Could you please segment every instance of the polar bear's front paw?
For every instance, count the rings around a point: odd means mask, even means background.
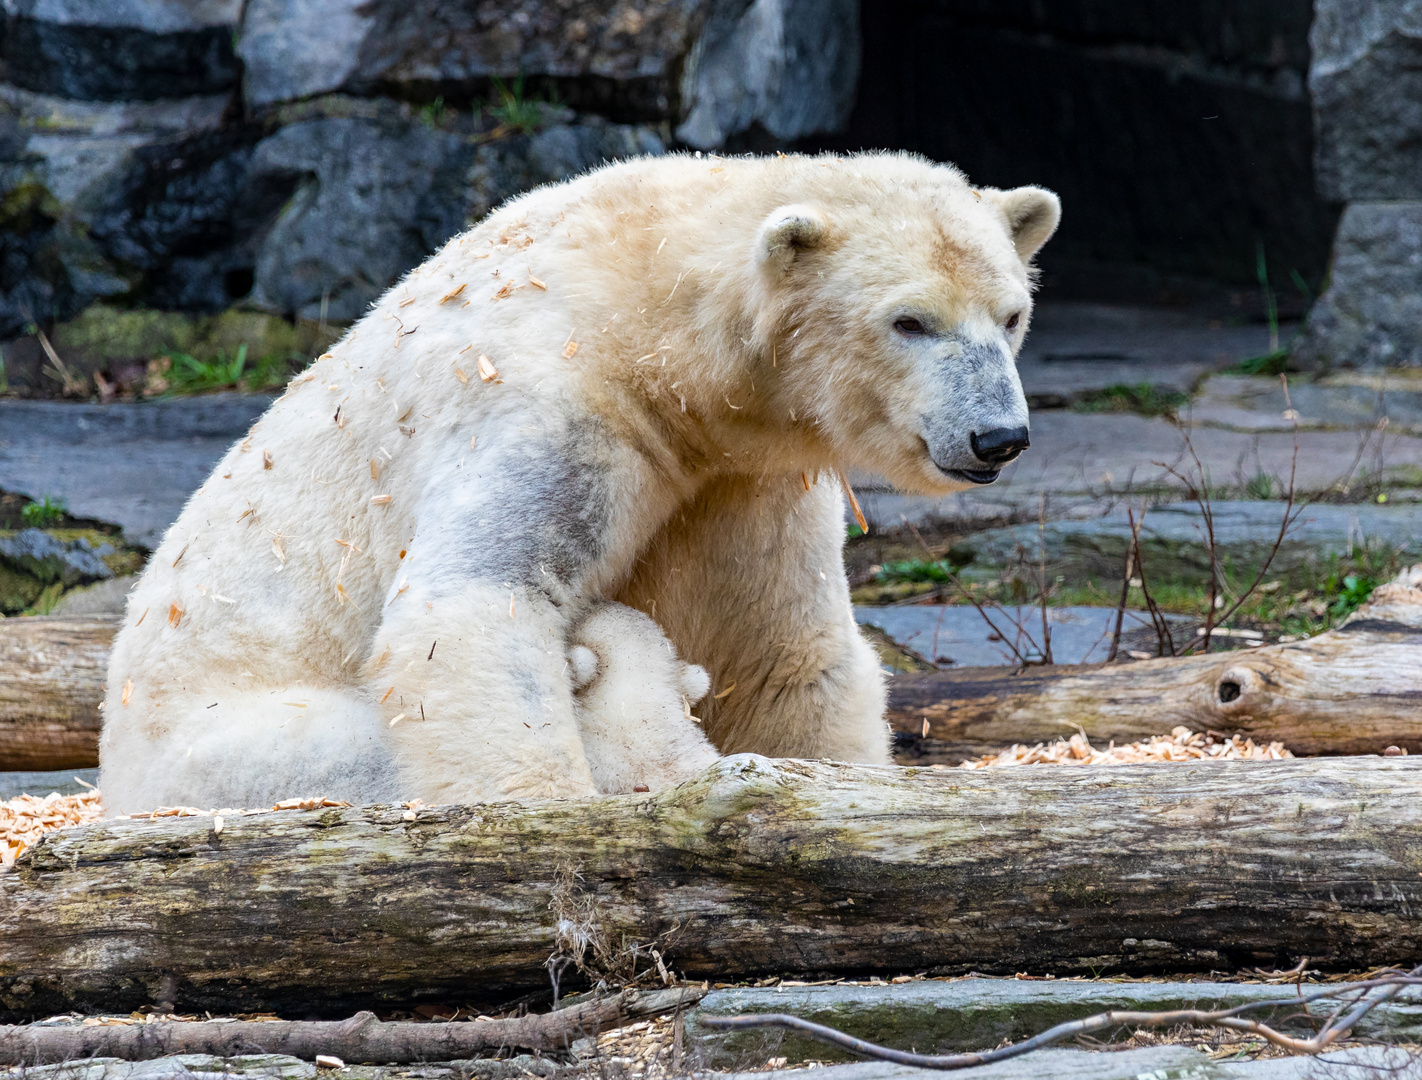
[[[701,731],[689,709],[709,691],[710,680],[705,668],[683,661],[659,626],[646,614],[621,604],[609,603],[596,608],[576,630],[567,656],[585,750],[597,788],[606,793],[659,789],[679,782],[707,767],[719,755]]]

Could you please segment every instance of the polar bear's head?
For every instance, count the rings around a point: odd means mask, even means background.
[[[1061,211],[1057,196],[1043,188],[973,189],[955,169],[897,156],[849,159],[850,177],[809,187],[795,202],[779,205],[761,220],[755,241],[764,307],[785,347],[784,388],[842,462],[879,472],[906,489],[942,493],[989,482],[1029,445],[1028,409],[1014,361],[1031,321],[1034,255],[1055,231]]]

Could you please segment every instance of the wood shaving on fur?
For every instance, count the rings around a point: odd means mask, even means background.
[[[1256,744],[1253,739],[1235,735],[1225,739],[1177,725],[1169,735],[1155,736],[1144,742],[1134,742],[1117,747],[1113,740],[1104,751],[1094,748],[1083,734],[1033,746],[1017,744],[996,754],[986,755],[960,763],[959,768],[976,769],[991,767],[1042,764],[1081,765],[1187,762],[1203,760],[1281,760],[1295,757],[1280,741],[1264,745]]]

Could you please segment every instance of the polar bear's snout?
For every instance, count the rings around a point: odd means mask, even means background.
[[[991,467],[1000,468],[1014,460],[1026,449],[1030,447],[1029,429],[1024,424],[1019,426],[993,428],[981,433],[975,431],[970,433],[970,446],[975,456]]]
[[[939,471],[953,479],[978,484],[994,483],[1000,471],[1030,446],[1027,402],[1013,361],[1003,348],[990,345],[960,345],[955,356],[935,367],[929,407],[921,421],[920,433],[930,458]]]

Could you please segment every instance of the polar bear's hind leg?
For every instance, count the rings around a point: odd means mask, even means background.
[[[291,798],[327,797],[362,804],[412,798],[402,789],[386,740],[385,727],[376,707],[355,690],[289,686],[277,689],[215,692],[204,702],[199,694],[184,702],[170,700],[163,711],[184,717],[151,742],[130,737],[104,748],[101,787],[109,814],[150,810],[160,806],[260,808]]]

